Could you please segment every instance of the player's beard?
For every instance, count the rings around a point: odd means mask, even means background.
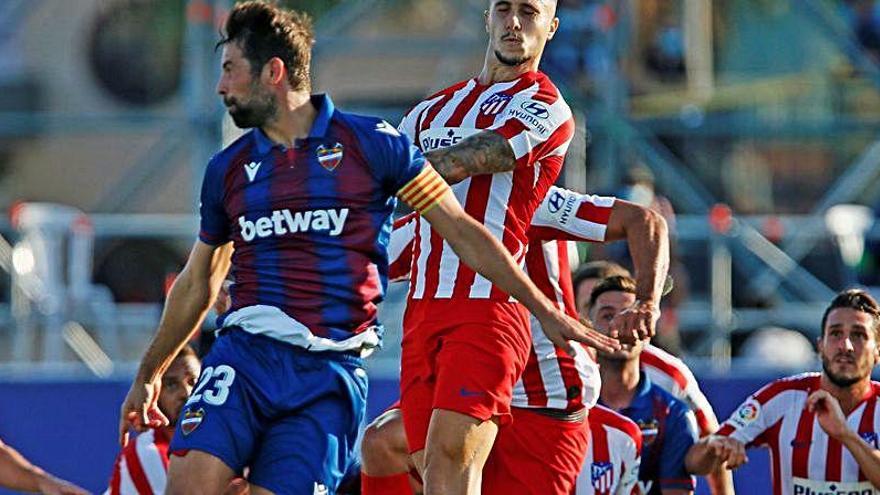
[[[529,61],[532,57],[527,56],[515,57],[509,57],[502,54],[499,50],[495,50],[495,56],[502,64],[507,66],[514,67],[521,65]]]
[[[833,384],[841,388],[846,388],[858,382],[864,378],[857,376],[844,376],[835,373],[832,369],[832,365],[831,360],[827,358],[823,355],[821,360],[824,373]]]
[[[227,106],[231,102],[234,106],[228,107],[229,113],[237,127],[244,129],[249,128],[261,127],[267,122],[276,116],[278,107],[274,98],[270,93],[262,91],[259,87],[252,87],[253,91],[250,97],[246,103],[235,100],[227,101]]]

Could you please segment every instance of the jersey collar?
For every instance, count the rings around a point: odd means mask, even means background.
[[[317,114],[314,120],[308,136],[309,139],[324,137],[328,131],[335,107],[329,95],[323,93],[311,95],[310,100],[312,104],[317,110]],[[266,154],[273,148],[277,146],[282,147],[282,145],[273,141],[259,128],[254,128],[254,136],[256,141],[257,149],[260,154]]]

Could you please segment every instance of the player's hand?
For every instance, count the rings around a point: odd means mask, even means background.
[[[611,352],[620,349],[620,343],[615,339],[599,332],[587,324],[583,324],[572,318],[558,311],[553,311],[551,314],[539,319],[545,336],[558,347],[562,349],[570,356],[576,356],[576,341],[605,352]]]
[[[219,315],[221,315],[228,311],[231,306],[231,298],[229,293],[229,289],[232,284],[231,280],[225,280],[222,285],[213,306],[214,311]]]
[[[158,407],[158,398],[161,391],[161,379],[149,381],[136,378],[125,399],[120,410],[119,433],[119,443],[123,447],[127,444],[129,435],[129,427],[133,428],[137,431],[142,432],[150,428],[156,428],[168,425],[169,421]]]
[[[88,495],[89,492],[71,483],[48,474],[45,475],[41,477],[38,482],[38,488],[39,492],[45,495]]]
[[[660,311],[654,303],[637,301],[633,306],[622,311],[615,316],[610,325],[611,332],[612,336],[616,336],[622,343],[633,344],[639,340],[644,340],[654,336],[655,332],[656,324],[660,316]]]
[[[714,435],[707,440],[707,447],[709,452],[718,463],[726,465],[726,468],[732,470],[737,468],[748,462],[744,444],[732,438],[724,436]]]
[[[807,410],[814,413],[822,429],[831,437],[840,440],[849,430],[846,420],[839,403],[835,397],[825,390],[819,390],[812,393],[808,398],[806,404]]]

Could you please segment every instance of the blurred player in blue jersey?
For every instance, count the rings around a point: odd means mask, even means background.
[[[247,465],[253,493],[335,494],[342,474],[349,468],[365,409],[367,379],[361,357],[379,344],[382,331],[376,319],[376,305],[384,296],[388,266],[387,243],[397,196],[428,220],[464,261],[528,306],[560,345],[568,339],[598,341],[614,349],[616,341],[586,329],[562,314],[525,277],[498,241],[463,211],[446,184],[408,139],[382,120],[337,111],[327,95],[310,95],[309,66],[313,37],[308,17],[261,2],[244,2],[230,11],[222,41],[222,70],[217,89],[237,126],[252,130],[217,154],[208,164],[201,192],[201,229],[186,266],[171,289],[159,327],[120,411],[120,442],[125,443],[129,426],[139,430],[168,423],[157,406],[161,375],[205,315],[231,265],[235,282],[230,289],[231,307],[219,320],[220,336],[203,362],[203,372],[184,408],[172,443],[167,494],[219,493]]]

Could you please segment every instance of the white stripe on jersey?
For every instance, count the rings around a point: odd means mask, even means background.
[[[153,493],[158,494],[164,493],[167,477],[164,463],[161,458],[161,454],[155,443],[155,430],[150,430],[136,437],[136,452],[142,468]]]
[[[138,495],[139,491],[136,487],[129,471],[126,459],[123,457],[120,461],[120,495]]]
[[[436,116],[431,124],[432,127],[443,127],[446,123],[453,115],[462,103],[464,99],[476,86],[476,79],[471,79],[462,87],[455,92],[452,97],[443,107]]]

